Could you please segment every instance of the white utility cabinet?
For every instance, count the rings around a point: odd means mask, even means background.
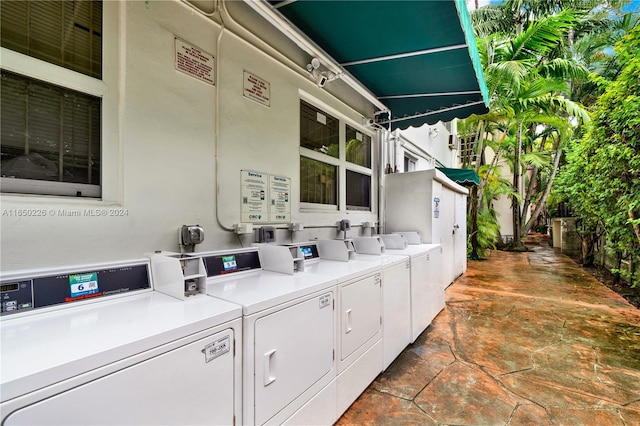
[[[449,179],[445,174],[436,169],[430,170],[391,174],[386,175],[384,183],[385,191],[384,223],[385,233],[404,231],[418,231],[422,236],[422,244],[441,244],[443,253],[441,268],[445,285],[449,285],[459,276],[466,271],[466,204],[469,190]]]

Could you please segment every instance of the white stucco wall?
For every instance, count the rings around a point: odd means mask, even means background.
[[[224,33],[217,53],[219,26],[177,1],[105,2],[105,75],[113,74],[105,100],[103,140],[103,200],[1,194],[2,209],[40,209],[51,213],[41,217],[7,215],[1,218],[1,271],[138,258],[153,250],[177,250],[178,228],[184,224],[199,224],[205,229],[205,240],[196,251],[230,248],[253,242],[253,235],[238,236],[221,228],[216,217],[216,205],[220,206],[220,222],[227,228],[240,221],[240,169],[249,169],[291,177],[292,183],[292,221],[302,223],[308,228],[293,236],[287,230],[279,230],[276,237],[283,242],[313,238],[335,238],[338,234],[332,226],[341,218],[349,218],[355,226],[364,221],[377,222],[377,199],[374,195],[372,212],[337,212],[299,211],[299,103],[302,95],[316,100],[353,126],[359,126],[367,112],[354,110],[305,78],[228,31]],[[174,65],[174,35],[216,56],[219,86],[215,87],[177,71]],[[254,73],[270,83],[271,106],[267,107],[242,97],[243,70]],[[83,208],[113,208],[123,216],[83,216]],[[216,90],[220,90],[219,104],[218,153],[215,140]],[[219,193],[216,197],[216,155],[219,163]],[[63,215],[62,211],[79,212],[80,216]],[[372,179],[372,191],[377,185],[377,172]],[[351,235],[363,232],[356,228]]]
[[[503,236],[514,236],[511,205],[511,198],[504,195],[499,195],[497,200],[493,200],[493,206],[497,214],[497,218],[500,228],[500,234]],[[512,182],[513,176],[510,167],[504,160],[499,159],[498,163],[499,167],[498,170],[502,178]],[[495,154],[491,148],[486,147],[485,152],[487,163],[491,163]]]
[[[409,156],[418,157],[426,153],[432,157],[445,167],[453,168],[457,166],[456,151],[449,148],[449,135],[451,134],[442,122],[431,125],[424,125],[420,127],[411,127],[397,131],[403,141],[404,147],[400,146],[396,149],[396,155],[395,160],[397,164],[399,171],[403,171],[403,162],[405,150]],[[425,170],[431,168],[426,162],[422,161],[418,165],[417,170]]]

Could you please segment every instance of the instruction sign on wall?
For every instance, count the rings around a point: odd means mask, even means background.
[[[270,180],[269,191],[271,203],[270,208],[270,222],[290,222],[291,216],[291,209],[290,196],[291,182],[290,178],[274,175],[270,175]]]
[[[291,219],[291,179],[283,176],[271,175],[265,173],[247,170],[241,170],[241,221],[244,223],[276,223],[289,222]]]
[[[241,170],[241,221],[245,223],[255,223],[268,222],[268,175],[263,173],[245,170]]]
[[[175,37],[175,66],[177,70],[196,78],[209,84],[215,85],[215,73],[214,57],[201,49]]]
[[[268,107],[270,106],[270,83],[244,70],[243,95],[248,98]]]

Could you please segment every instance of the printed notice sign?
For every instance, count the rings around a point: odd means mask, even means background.
[[[289,222],[291,217],[291,178],[273,175],[270,175],[269,188],[270,200],[270,222]]]
[[[270,83],[246,71],[244,71],[243,95],[248,98],[269,107],[270,105]]]
[[[242,170],[241,173],[241,221],[244,223],[255,223],[268,222],[268,175],[264,173]]]
[[[209,84],[215,85],[215,73],[214,57],[200,49],[176,37],[175,40],[175,66],[177,70],[196,78]]]

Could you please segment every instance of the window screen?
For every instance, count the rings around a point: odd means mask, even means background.
[[[321,110],[311,105],[304,101],[301,101],[300,108],[300,125],[301,137],[300,146],[337,158],[339,157],[339,120],[325,113]]]
[[[300,175],[301,179],[300,186],[300,201],[303,202],[333,205],[337,205],[337,168],[338,167],[302,156],[300,158]]]
[[[371,140],[370,136],[364,134],[346,125],[346,161],[365,167],[371,168]]]
[[[349,170],[346,170],[346,199],[347,209],[352,210],[363,210],[370,211],[371,207],[371,176],[366,175]]]

